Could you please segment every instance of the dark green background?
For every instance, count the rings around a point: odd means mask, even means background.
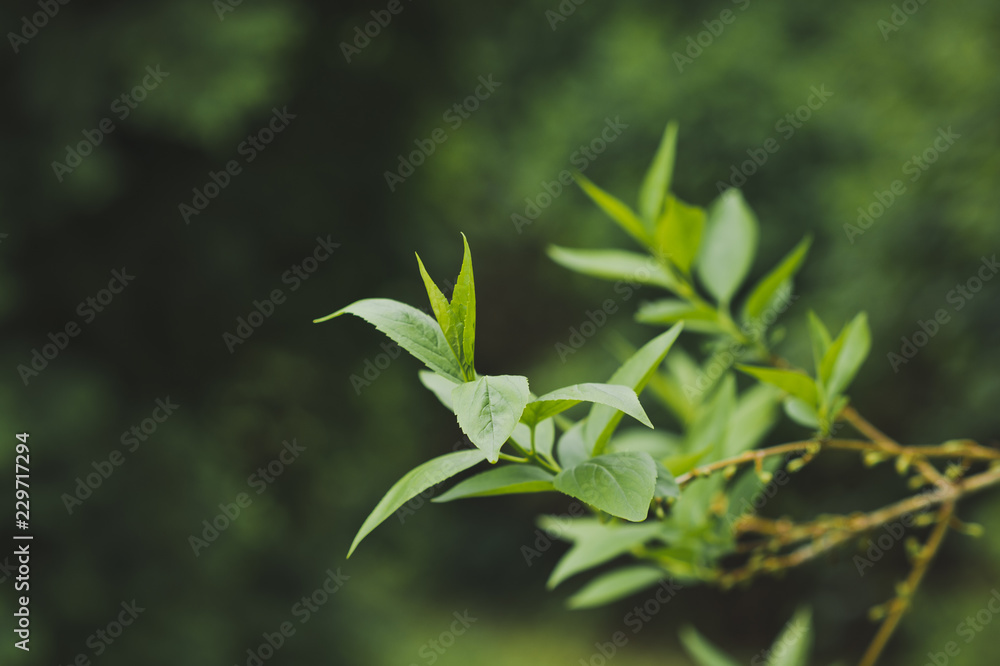
[[[267,664],[424,664],[421,646],[449,628],[454,610],[479,618],[437,664],[576,664],[623,626],[623,615],[646,597],[583,613],[561,608],[567,590],[543,590],[560,545],[528,568],[518,549],[534,539],[534,516],[567,508],[556,498],[489,499],[419,510],[402,525],[392,518],[347,561],[342,559],[357,528],[388,486],[413,465],[452,448],[459,428],[416,379],[417,361],[400,357],[357,395],[350,382],[386,339],[358,320],[309,323],[355,299],[379,295],[423,306],[414,250],[440,281],[457,274],[464,230],[475,256],[479,306],[478,367],[484,373],[528,374],[537,393],[570,381],[602,381],[614,365],[604,343],[613,329],[637,345],[656,331],[629,322],[636,298],[565,367],[553,348],[612,292],[612,285],[569,273],[545,259],[545,245],[631,247],[575,187],[565,190],[520,234],[511,219],[570,163],[571,155],[616,117],[629,126],[587,169],[587,176],[631,202],[667,119],[681,123],[674,191],[686,200],[707,205],[731,171],[772,136],[780,146],[742,187],[762,223],[758,276],[808,232],[817,238],[786,317],[789,357],[802,360],[805,314],[811,306],[834,328],[864,308],[873,327],[873,351],[852,391],[857,406],[885,431],[910,444],[966,437],[997,444],[998,281],[991,281],[957,313],[946,295],[998,250],[1000,103],[1000,8],[992,1],[926,2],[894,32],[879,30],[894,10],[889,3],[586,2],[553,28],[546,15],[558,2],[470,3],[402,0],[403,10],[348,64],[339,46],[388,4],[244,1],[220,20],[212,1],[72,2],[15,53],[6,38],[0,61],[8,92],[0,113],[3,153],[0,201],[1,440],[12,477],[14,432],[29,431],[32,448],[32,652],[15,651],[7,609],[0,625],[2,663],[67,664],[79,653],[95,656],[85,641],[133,597],[146,611],[94,663],[240,664],[334,568],[351,579]],[[676,628],[688,620],[743,661],[765,649],[800,602],[813,606],[818,624],[816,663],[856,659],[875,630],[863,617],[907,571],[900,545],[861,578],[848,552],[739,592],[686,589],[612,660],[619,665],[690,663],[677,651]],[[994,625],[968,645],[955,632],[958,623],[984,606],[1000,583],[1000,505],[994,492],[965,504],[959,514],[989,527],[986,538],[950,537],[884,662],[915,664],[955,639],[963,650],[954,663],[988,664],[1000,646]],[[870,510],[905,492],[890,470],[865,471],[852,456],[833,457],[782,491],[765,512]],[[294,437],[306,449],[198,558],[187,541]],[[97,292],[122,265],[136,279],[26,386],[16,371]],[[61,499],[167,396],[181,406],[70,516]],[[276,287],[288,299],[232,354],[221,337]],[[383,174],[440,126],[448,137],[413,175],[391,193]],[[243,171],[188,225],[177,209],[233,158]],[[886,359],[940,307],[952,318],[898,374]],[[116,128],[60,183],[51,165],[108,116]],[[907,190],[852,244],[843,228],[897,178]],[[342,247],[293,293],[281,278],[328,234]],[[296,119],[249,164],[237,147],[284,106]],[[501,86],[456,130],[441,116],[491,74]],[[122,121],[110,106],[157,65],[170,74]],[[949,127],[961,136],[913,183],[903,165]],[[736,18],[681,72],[673,59],[728,8]],[[814,85],[834,94],[789,137],[775,125],[806,102]],[[6,3],[0,11],[2,32],[19,31],[37,3]],[[10,578],[0,583],[2,609],[14,608]],[[788,425],[773,440],[802,433]]]

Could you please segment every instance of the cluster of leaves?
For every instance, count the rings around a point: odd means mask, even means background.
[[[578,384],[535,396],[526,377],[478,375],[474,367],[476,303],[471,253],[465,237],[463,263],[450,300],[441,292],[417,257],[434,316],[389,299],[362,299],[316,322],[351,313],[365,319],[426,365],[419,379],[450,410],[474,447],[433,458],[405,474],[385,495],[359,529],[348,556],[373,529],[416,495],[485,461],[491,467],[454,485],[434,501],[518,493],[559,492],[582,502],[591,514],[570,520],[541,517],[539,526],[572,545],[550,575],[549,588],[600,566],[603,570],[569,598],[570,607],[583,608],[611,602],[655,585],[667,575],[682,581],[717,581],[719,559],[735,550],[733,525],[752,496],[761,491],[779,462],[772,457],[750,470],[688,479],[682,493],[676,479],[698,467],[732,459],[758,446],[776,422],[782,403],[790,418],[823,436],[847,401],[843,393],[869,350],[869,333],[864,313],[848,323],[834,340],[815,314],[809,316],[816,377],[789,367],[777,367],[769,349],[778,336],[767,336],[768,310],[787,300],[811,242],[807,237],[749,289],[735,320],[731,302],[741,291],[755,258],[760,225],[738,190],[727,190],[706,209],[685,203],[669,191],[675,156],[676,127],[670,124],[644,180],[636,212],[582,176],[576,176],[583,190],[646,250],[644,254],[614,249],[587,250],[552,247],[549,255],[565,267],[600,278],[641,282],[667,289],[674,297],[642,305],[637,314],[639,321],[672,326],[629,354],[607,382]],[[674,344],[683,329],[709,336],[708,351],[738,348],[748,359],[771,366],[728,363],[721,372],[708,373],[714,354],[701,366]],[[645,388],[675,416],[681,432],[620,427],[624,415],[653,428],[638,398]],[[731,663],[690,632],[685,640],[704,665]],[[574,422],[564,412],[582,402],[592,403],[586,416]],[[733,365],[760,381],[739,391]],[[639,562],[607,568],[622,555],[631,555]],[[803,656],[769,663],[805,664]]]

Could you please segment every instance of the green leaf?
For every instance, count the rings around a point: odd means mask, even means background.
[[[736,384],[734,374],[727,372],[721,376],[718,384],[711,394],[711,398],[703,402],[696,412],[696,417],[686,433],[684,450],[689,452],[707,451],[703,463],[710,463],[723,458],[723,447],[726,435],[736,403]]]
[[[457,334],[458,351],[465,368],[469,369],[468,378],[474,377],[474,360],[476,325],[476,299],[471,252],[466,237],[462,234],[464,248],[463,263],[452,295],[451,308],[452,317],[455,323]]]
[[[783,403],[783,407],[786,414],[791,420],[805,427],[815,429],[820,428],[820,424],[819,415],[815,407],[796,397],[788,396]]]
[[[742,393],[734,411],[728,421],[724,442],[721,451],[721,458],[734,457],[753,448],[760,443],[775,423],[777,419],[778,392],[771,385],[757,384]]]
[[[810,247],[812,240],[808,235],[769,273],[762,278],[752,290],[745,304],[743,319],[747,322],[757,321],[771,305],[783,284],[792,279],[800,268]]]
[[[758,221],[737,189],[727,189],[709,208],[704,237],[697,263],[698,272],[706,288],[721,304],[728,304],[750,269],[756,252],[758,235]]]
[[[707,333],[716,333],[721,330],[716,310],[692,304],[687,301],[675,299],[663,299],[653,302],[645,302],[641,304],[635,316],[636,321],[649,324],[669,324],[684,321],[688,331]]]
[[[500,449],[513,432],[530,397],[527,377],[503,375],[499,376],[482,376],[472,381],[457,385],[452,391],[451,397],[459,425],[475,446],[487,454],[489,462],[495,463],[498,459]]]
[[[826,356],[831,358],[824,358],[823,367],[828,373],[826,383],[826,398],[828,402],[832,402],[833,398],[844,390],[851,382],[870,351],[871,339],[866,313],[861,312],[851,322],[844,327],[837,339],[831,344]]]
[[[419,255],[415,253],[418,262],[418,266],[433,312],[453,351],[457,353],[452,337],[452,332],[454,328],[449,302],[428,273]]]
[[[649,284],[673,290],[677,284],[672,276],[652,258],[646,255],[622,250],[592,250],[565,248],[553,245],[548,248],[547,253],[553,261],[573,271],[612,281],[622,280],[634,284]]]
[[[587,503],[614,516],[635,522],[640,522],[646,519],[656,484],[657,470],[653,460],[647,453],[631,452],[619,452],[598,456],[581,462],[571,468],[563,469],[555,478],[554,483],[557,490]]]
[[[768,657],[767,666],[808,666],[808,661],[812,639],[811,614],[808,609],[799,609],[770,648]]]
[[[375,298],[359,300],[327,316],[313,321],[319,323],[344,314],[353,314],[369,322],[434,371],[459,381],[464,381],[462,369],[437,322],[429,316],[413,307],[390,299]]]
[[[596,607],[627,597],[641,590],[648,588],[664,578],[666,574],[662,569],[641,565],[624,567],[599,575],[568,599],[567,604],[570,609],[580,609]]]
[[[815,382],[812,378],[805,374],[797,371],[749,366],[738,364],[736,368],[764,382],[778,387],[787,393],[800,399],[811,405],[818,405],[818,394]]]
[[[525,464],[511,464],[490,469],[459,483],[440,496],[433,498],[432,502],[447,502],[462,498],[551,491],[555,490],[552,481],[553,475],[537,467]]]
[[[702,208],[687,204],[671,195],[667,195],[666,207],[656,226],[656,241],[658,251],[665,256],[686,275],[690,274],[691,267],[697,255],[702,239],[705,225],[706,215]]]
[[[637,351],[614,373],[607,383],[628,386],[639,394],[660,365],[683,328],[683,324],[679,323],[655,338]],[[592,455],[600,455],[623,414],[620,410],[596,403],[592,408],[585,422],[583,437]]]
[[[685,626],[679,631],[680,638],[685,648],[700,666],[738,666],[737,663],[710,643],[691,626]]]
[[[600,188],[580,173],[573,174],[577,182],[584,191],[598,206],[627,232],[643,245],[648,246],[650,242],[650,238],[642,222],[631,209],[618,199]]]
[[[418,265],[433,311],[448,344],[459,363],[463,373],[463,379],[471,379],[475,376],[474,367],[475,321],[476,316],[475,301],[475,292],[471,254],[467,240],[462,233],[464,246],[463,264],[450,303],[429,275],[418,253]]]
[[[362,525],[351,546],[347,556],[349,558],[361,541],[376,527],[404,504],[421,492],[471,467],[485,459],[483,452],[476,450],[462,450],[443,455],[426,462],[410,471],[391,487]]]
[[[673,475],[659,460],[655,461],[657,472],[657,477],[654,492],[654,497],[659,498],[676,498],[680,497],[680,489]]]
[[[705,448],[691,453],[684,453],[671,456],[663,459],[662,463],[673,475],[677,476],[688,472],[700,463],[703,458],[709,453],[710,448]]]
[[[453,404],[451,398],[451,391],[459,384],[454,379],[426,370],[422,370],[418,372],[418,376],[422,384],[436,396],[443,405],[451,411],[454,412]]]
[[[656,522],[637,524],[602,523],[592,518],[583,518],[569,521],[555,517],[543,516],[539,521],[540,527],[557,538],[573,541],[574,544],[558,563],[546,584],[551,590],[570,577],[626,553],[661,534],[662,525]]]
[[[650,229],[659,216],[663,206],[663,202],[670,188],[675,160],[678,126],[676,122],[669,122],[666,127],[656,154],[644,177],[639,196],[639,209],[641,217],[648,222]]]
[[[575,424],[563,433],[558,442],[558,456],[560,464],[564,468],[572,467],[585,460],[590,457],[591,449],[587,445],[583,437],[583,433],[585,421],[582,421]]]
[[[629,387],[613,384],[585,383],[570,386],[548,393],[527,404],[521,418],[527,425],[531,426],[562,412],[584,401],[606,405],[628,414],[649,428],[653,427],[642,407],[635,392]]]
[[[815,370],[820,383],[824,385],[828,378],[823,376],[821,369],[823,359],[831,344],[831,337],[826,327],[814,312],[811,309],[808,313],[810,336],[812,350]]]

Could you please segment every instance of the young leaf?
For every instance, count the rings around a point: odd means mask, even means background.
[[[553,420],[547,420],[538,424],[535,429],[535,448],[537,453],[552,460],[553,448],[555,441],[555,428]]]
[[[445,337],[463,372],[463,378],[470,381],[474,376],[474,353],[475,331],[475,293],[471,255],[467,240],[463,233],[464,254],[462,267],[450,303],[431,278],[418,254],[417,258],[419,268],[433,311]]]
[[[650,244],[650,237],[641,221],[630,208],[618,199],[600,188],[580,173],[574,175],[577,182],[587,195],[608,215],[636,240],[646,247]]]
[[[655,338],[637,351],[609,379],[608,384],[618,384],[631,387],[638,395],[660,365],[683,328],[683,324],[679,323]],[[602,452],[614,429],[621,420],[623,412],[607,406],[598,404],[593,406],[585,422],[583,438],[593,456]]]
[[[682,628],[679,633],[681,641],[686,649],[700,666],[738,666],[736,662],[711,644],[692,627],[688,625]]]
[[[797,371],[749,366],[738,364],[736,368],[764,382],[778,387],[787,393],[800,399],[813,406],[818,405],[818,394],[815,382],[812,378],[805,374]]]
[[[706,218],[705,211],[700,207],[689,205],[669,194],[666,200],[666,207],[656,226],[656,242],[658,251],[665,256],[686,275],[690,275],[690,270],[701,244]]]
[[[801,266],[812,242],[811,236],[807,236],[769,273],[763,277],[752,290],[744,307],[743,320],[749,322],[754,322],[764,313],[771,304],[782,285],[793,278]]]
[[[659,216],[663,206],[663,201],[670,189],[675,160],[678,126],[676,122],[670,122],[666,127],[656,154],[644,178],[639,195],[639,209],[641,217],[647,222],[650,229]]]
[[[805,427],[815,429],[820,428],[820,424],[819,415],[815,407],[796,397],[788,396],[783,403],[783,407],[786,414],[791,420]]]
[[[646,519],[654,491],[657,477],[657,468],[652,458],[647,453],[631,452],[619,452],[598,456],[581,462],[573,467],[562,470],[555,478],[554,483],[557,490],[591,505],[614,516],[635,522],[640,522]]]
[[[430,500],[437,503],[447,502],[463,498],[550,491],[555,491],[552,481],[554,477],[551,473],[534,466],[525,464],[513,464],[492,468],[459,483],[443,494]]]
[[[808,660],[812,639],[811,614],[808,609],[800,609],[795,614],[779,637],[775,640],[769,652],[767,666],[808,666]]]
[[[436,373],[425,370],[418,371],[418,376],[422,384],[435,395],[444,406],[454,412],[451,396],[451,392],[458,383],[454,380]]]
[[[459,425],[475,446],[487,454],[489,462],[494,463],[498,460],[500,449],[513,432],[530,397],[527,377],[502,375],[504,376],[482,376],[470,382],[463,383],[454,387],[451,396]]]
[[[615,281],[621,280],[636,284],[649,284],[673,290],[676,286],[676,281],[665,269],[649,256],[622,250],[586,250],[566,248],[552,245],[546,251],[553,261],[571,270],[603,279]]]
[[[434,371],[459,381],[464,381],[463,372],[438,323],[428,315],[408,305],[390,299],[375,298],[359,300],[325,317],[314,320],[314,323],[320,323],[344,314],[353,314],[369,322]]]
[[[829,362],[825,357],[823,364],[824,369],[829,368],[828,378],[826,382],[826,397],[829,402],[847,387],[853,379],[869,352],[871,344],[870,331],[868,325],[866,313],[862,312],[846,325],[828,351],[828,356],[835,351],[836,355]]]
[[[584,401],[606,405],[628,414],[649,428],[653,427],[642,407],[635,392],[629,387],[612,384],[586,383],[569,386],[546,394],[528,403],[521,417],[522,421],[531,426],[562,412]]]
[[[601,523],[597,519],[585,518],[574,520],[568,524],[554,517],[544,517],[538,522],[541,528],[558,538],[573,541],[574,545],[563,557],[554,569],[546,585],[551,590],[570,577],[628,552],[633,548],[659,536],[664,527],[655,521],[641,524],[625,524]]]
[[[415,253],[418,262],[418,266],[434,315],[454,352],[458,353],[453,343],[452,334],[454,323],[452,319],[450,305],[447,299],[429,275],[419,255]]]
[[[708,291],[722,304],[728,304],[750,269],[756,251],[759,224],[738,189],[727,189],[709,208],[705,231],[697,266],[700,277]]]
[[[452,295],[451,308],[452,317],[456,325],[458,347],[456,351],[460,352],[460,358],[464,367],[470,370],[469,378],[474,377],[474,359],[476,324],[476,299],[471,252],[466,238],[463,232],[464,253],[462,266]]]
[[[485,455],[480,450],[462,450],[440,456],[424,463],[409,472],[393,485],[364,522],[350,547],[347,557],[349,558],[361,541],[376,527],[404,504],[421,492],[485,460]]]
[[[657,477],[654,492],[654,497],[659,498],[676,498],[680,497],[680,489],[673,475],[659,460],[655,460],[657,472]]]
[[[645,302],[641,304],[635,316],[636,321],[649,324],[669,324],[684,321],[688,331],[707,333],[713,334],[719,332],[721,328],[718,322],[718,315],[716,310],[697,306],[687,301],[675,299],[662,299],[654,302]]]
[[[827,378],[824,378],[821,369],[823,359],[831,344],[831,337],[826,327],[813,311],[810,309],[808,314],[811,345],[812,349],[815,370],[820,383],[824,384]]]
[[[585,421],[580,421],[563,433],[558,442],[558,458],[560,463],[563,468],[567,468],[572,467],[590,458],[591,450],[583,439],[583,432]]]
[[[580,609],[596,607],[627,597],[639,591],[650,587],[665,577],[666,573],[661,569],[643,565],[635,565],[620,568],[600,575],[592,580],[567,600],[567,606],[572,609]]]

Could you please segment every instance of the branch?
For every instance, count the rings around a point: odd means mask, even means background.
[[[919,555],[910,574],[904,584],[901,593],[890,602],[891,610],[860,661],[858,666],[873,666],[890,639],[907,609],[932,560],[938,551],[942,543],[955,509],[955,500],[944,503],[940,508],[934,530]]]
[[[790,553],[762,558],[742,567],[719,575],[716,580],[724,587],[750,579],[761,573],[772,572],[800,565],[859,535],[904,515],[915,513],[934,506],[954,504],[965,496],[1000,483],[1000,466],[927,493],[910,497],[867,514],[856,514],[849,516],[836,516],[826,519],[796,525],[787,521],[769,521],[751,516],[740,520],[736,525],[737,531],[745,533],[756,532],[776,536],[773,542],[780,547],[794,544],[807,539],[812,541]]]

